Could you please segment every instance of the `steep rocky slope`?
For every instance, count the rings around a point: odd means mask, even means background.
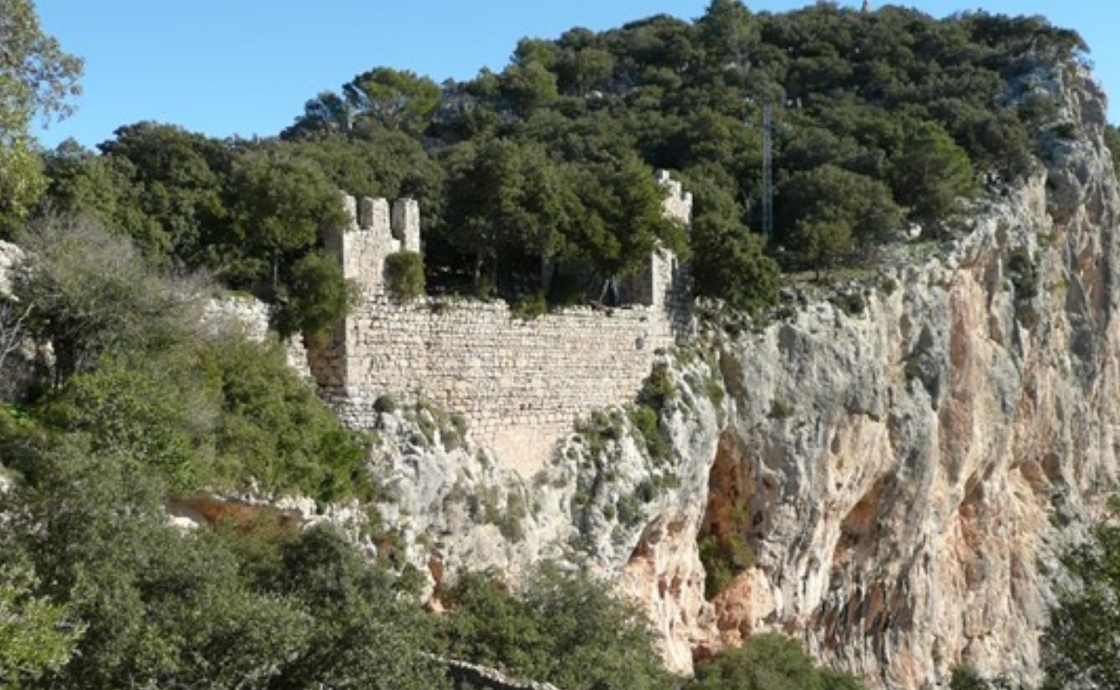
[[[708,334],[709,357],[685,354],[664,358],[677,392],[661,412],[661,425],[673,447],[666,459],[653,459],[624,411],[608,412],[570,437],[547,468],[531,478],[503,468],[501,459],[474,448],[430,410],[384,413],[376,462],[387,483],[382,513],[388,527],[399,529],[409,559],[437,583],[461,568],[497,567],[513,578],[544,557],[590,564],[646,605],[665,642],[666,659],[685,673],[694,659],[758,631],[778,630],[802,639],[815,654],[884,687],[915,688],[944,683],[955,663],[1030,678],[1037,674],[1039,641],[1060,550],[1081,534],[1117,481],[1117,406],[1120,395],[1116,223],[1120,202],[1103,135],[1105,98],[1088,74],[1071,68],[1037,77],[1030,87],[1051,92],[1078,138],[1049,138],[1045,165],[1026,182],[970,209],[966,229],[947,241],[899,247],[873,285],[865,285],[863,310],[852,315],[824,300],[807,300],[780,320],[735,336],[716,329]],[[704,600],[704,573],[697,546],[701,536],[743,544],[753,559],[711,603]]]
[[[1062,94],[1064,114],[1085,136],[1078,141],[1050,141],[1048,168],[999,201],[974,209],[969,233],[943,258],[896,269],[888,277],[898,288],[871,293],[864,314],[850,318],[827,304],[816,304],[764,332],[722,343],[723,368],[735,407],[715,464],[731,463],[738,472],[758,564],[715,602],[722,635],[775,627],[802,637],[821,656],[894,687],[918,687],[945,677],[949,666],[963,661],[985,670],[1030,676],[1038,666],[1037,638],[1045,620],[1057,550],[1077,532],[1115,485],[1118,378],[1116,220],[1120,205],[1107,151],[1101,141],[1105,106],[1099,89],[1085,74],[1066,72]],[[789,408],[781,419],[766,415],[776,399]]]

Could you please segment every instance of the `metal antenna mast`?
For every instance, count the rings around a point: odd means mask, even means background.
[[[773,227],[774,223],[773,208],[774,189],[773,184],[773,112],[771,102],[766,102],[763,107],[763,150],[762,173],[762,219],[763,233],[768,244],[773,240]]]

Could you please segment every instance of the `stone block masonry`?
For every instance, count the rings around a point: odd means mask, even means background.
[[[310,353],[310,366],[321,390],[347,424],[363,429],[376,421],[375,401],[384,394],[402,399],[423,398],[466,418],[475,440],[493,448],[502,463],[528,476],[544,465],[558,440],[571,430],[574,420],[604,406],[632,402],[650,371],[656,353],[693,336],[690,304],[678,259],[665,250],[654,252],[645,270],[626,284],[634,304],[611,309],[572,308],[526,320],[513,314],[504,302],[429,298],[401,304],[385,293],[384,258],[396,251],[419,248],[418,216],[413,200],[397,201],[391,214],[386,200],[347,199],[352,226],[329,242],[348,276],[361,286],[363,298],[330,344]],[[663,176],[659,179],[667,192],[665,211],[686,224],[691,212],[691,195],[681,192],[679,184]]]

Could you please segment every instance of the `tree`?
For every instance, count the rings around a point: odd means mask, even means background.
[[[141,122],[116,129],[113,139],[100,144],[99,148],[118,174],[126,177],[128,184],[126,193],[121,195],[120,202],[133,208],[130,212],[114,214],[111,230],[128,234],[148,259],[154,262],[177,267],[197,267],[209,245],[228,230],[227,211],[223,194],[232,161],[231,151],[226,144],[200,134],[189,132],[178,126],[147,122]]]
[[[354,106],[346,99],[333,92],[327,91],[306,102],[303,115],[297,117],[295,122],[281,133],[281,138],[287,140],[308,139],[320,134],[348,133],[354,128],[355,113]]]
[[[419,76],[410,71],[401,71],[386,67],[379,67],[358,75],[342,88],[346,102],[359,117],[365,117],[387,128],[398,129],[415,134],[422,133],[439,102],[440,92],[439,86],[429,78]]]
[[[535,572],[520,594],[510,595],[492,576],[468,575],[447,595],[452,611],[444,630],[453,656],[504,668],[519,678],[550,682],[560,688],[595,688],[605,690],[650,690],[668,687],[668,678],[654,649],[653,638],[643,612],[610,596],[605,584],[580,573],[564,572],[548,563]]]
[[[305,255],[330,232],[342,228],[346,220],[337,189],[317,165],[295,155],[285,144],[245,153],[236,159],[230,183],[232,190],[232,236],[223,238],[219,271],[229,273],[235,284],[254,287],[265,286],[276,295],[291,264]]]
[[[699,169],[686,177],[686,186],[693,191],[695,198],[691,240],[693,257],[692,270],[695,293],[699,296],[723,299],[733,308],[746,311],[756,316],[765,308],[776,304],[779,284],[779,269],[776,263],[764,254],[764,241],[760,235],[751,232],[742,220],[744,214],[727,187]]]
[[[1050,690],[1065,688],[1120,688],[1120,529],[1114,517],[1094,528],[1092,540],[1068,553],[1062,560],[1074,580],[1074,585],[1059,591],[1058,603],[1051,612],[1049,622],[1042,637],[1042,664],[1047,676],[1043,688]],[[1111,504],[1113,517],[1120,506],[1120,501],[1114,499]]]
[[[282,679],[274,686],[282,690],[321,687],[357,687],[375,690],[441,690],[448,685],[443,669],[430,655],[438,650],[433,621],[414,603],[399,596],[397,579],[375,566],[343,535],[327,526],[305,530],[298,539],[282,544],[278,570],[272,572],[271,588],[311,615],[310,644],[303,654],[286,667]]]
[[[157,353],[180,336],[185,323],[182,317],[194,300],[196,287],[186,282],[179,284],[164,281],[143,262],[127,239],[112,236],[94,220],[72,216],[49,216],[36,223],[18,238],[26,253],[13,278],[13,295],[31,310],[26,325],[31,335],[52,342],[56,358],[54,383],[57,387],[74,374],[91,369],[100,355],[111,350],[130,350],[141,353]]]
[[[843,222],[835,220],[803,220],[796,224],[791,234],[798,256],[816,271],[817,280],[821,278],[823,271],[849,260],[855,247],[851,226]]]
[[[728,650],[711,660],[697,665],[695,682],[689,684],[690,690],[859,690],[863,687],[853,677],[817,667],[812,660],[795,641],[777,634],[764,634],[750,637],[742,647]]]
[[[752,50],[757,43],[758,29],[747,7],[739,0],[712,0],[701,18],[696,23],[699,42],[703,49],[705,61],[710,68],[721,69],[730,64],[746,66]]]
[[[683,258],[688,258],[689,250],[686,230],[678,222],[665,217],[662,204],[666,193],[656,182],[652,171],[633,151],[624,151],[619,155],[603,162],[575,166],[576,186],[583,211],[574,225],[568,244],[572,249],[572,257],[586,261],[603,277],[628,275],[638,268],[660,244]]]
[[[460,147],[451,160],[448,184],[448,227],[451,242],[474,260],[474,275],[476,287],[486,268],[492,281],[500,274],[513,278],[529,256],[539,269],[540,258],[558,254],[572,221],[572,193],[559,165],[550,158],[542,146],[533,144],[522,145],[511,139],[491,139],[478,146],[470,145]]]
[[[903,212],[892,199],[889,188],[883,182],[837,167],[831,163],[791,175],[781,186],[779,225],[788,249],[815,268],[819,269],[849,259],[857,246],[870,246],[900,226]]]
[[[556,75],[550,71],[539,61],[534,60],[521,64],[512,64],[499,75],[501,92],[516,113],[523,117],[527,116],[536,110],[553,104],[559,97],[558,87]]]
[[[147,216],[140,203],[142,192],[132,179],[136,168],[127,160],[115,157],[98,156],[70,138],[42,156],[48,183],[43,205],[45,211],[64,214],[89,216],[120,233],[126,234],[141,242],[160,233],[154,226],[155,221]]]
[[[895,161],[892,182],[896,198],[905,206],[909,207],[911,218],[923,223],[939,223],[949,219],[954,214],[957,198],[972,196],[977,191],[968,154],[936,123],[923,122],[914,126],[908,134],[901,154]]]
[[[82,68],[81,60],[63,52],[57,41],[42,32],[34,6],[30,0],[0,0],[0,236],[10,236],[21,220],[25,218],[43,190],[45,183],[29,128],[37,115],[46,123],[56,116],[63,117],[71,112],[66,99],[81,92],[76,83]]]
[[[573,28],[562,35],[557,43],[560,49],[559,55],[554,65],[549,65],[557,74],[559,87],[562,92],[583,97],[597,84],[611,75],[615,62],[613,55],[597,45],[599,37],[593,32],[584,28]]]
[[[44,674],[57,671],[69,661],[84,630],[83,626],[70,622],[67,606],[55,604],[48,598],[35,596],[34,591],[38,584],[36,578],[25,570],[10,566],[0,569],[0,685],[6,689],[17,690],[26,683],[40,679]]]

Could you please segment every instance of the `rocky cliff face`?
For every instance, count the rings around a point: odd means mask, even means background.
[[[828,304],[816,304],[757,334],[722,342],[722,369],[735,407],[716,464],[731,462],[740,474],[749,524],[746,534],[758,562],[714,602],[722,640],[760,629],[777,629],[802,637],[816,654],[890,687],[919,687],[942,680],[956,662],[1030,678],[1038,667],[1038,635],[1045,621],[1058,550],[1077,536],[1117,478],[1118,322],[1116,222],[1120,206],[1109,156],[1099,136],[1104,125],[1103,95],[1084,74],[1065,74],[1064,115],[1086,135],[1078,141],[1051,140],[1048,168],[1000,200],[974,209],[969,231],[942,257],[888,271],[886,286],[869,294],[865,313],[851,318]],[[785,414],[772,415],[776,400]]]
[[[1120,203],[1103,134],[1105,97],[1087,75],[1072,68],[1034,80],[1032,88],[1050,90],[1078,138],[1046,140],[1045,168],[999,198],[977,203],[954,240],[897,247],[878,278],[862,286],[864,309],[852,315],[823,299],[793,305],[786,317],[740,335],[709,333],[709,357],[686,355],[664,358],[677,391],[660,414],[672,451],[654,458],[624,411],[608,411],[567,439],[549,466],[531,478],[503,468],[502,460],[464,443],[433,411],[385,412],[377,461],[387,481],[383,516],[402,535],[408,560],[427,571],[436,585],[461,568],[497,567],[513,578],[543,557],[589,564],[647,607],[662,637],[670,666],[687,673],[693,659],[761,631],[776,630],[801,638],[816,655],[884,687],[916,688],[942,685],[958,662],[1029,679],[1037,675],[1038,645],[1061,549],[1080,536],[1116,483],[1120,385],[1116,226]],[[735,544],[748,555],[722,593],[706,602],[698,541]]]

